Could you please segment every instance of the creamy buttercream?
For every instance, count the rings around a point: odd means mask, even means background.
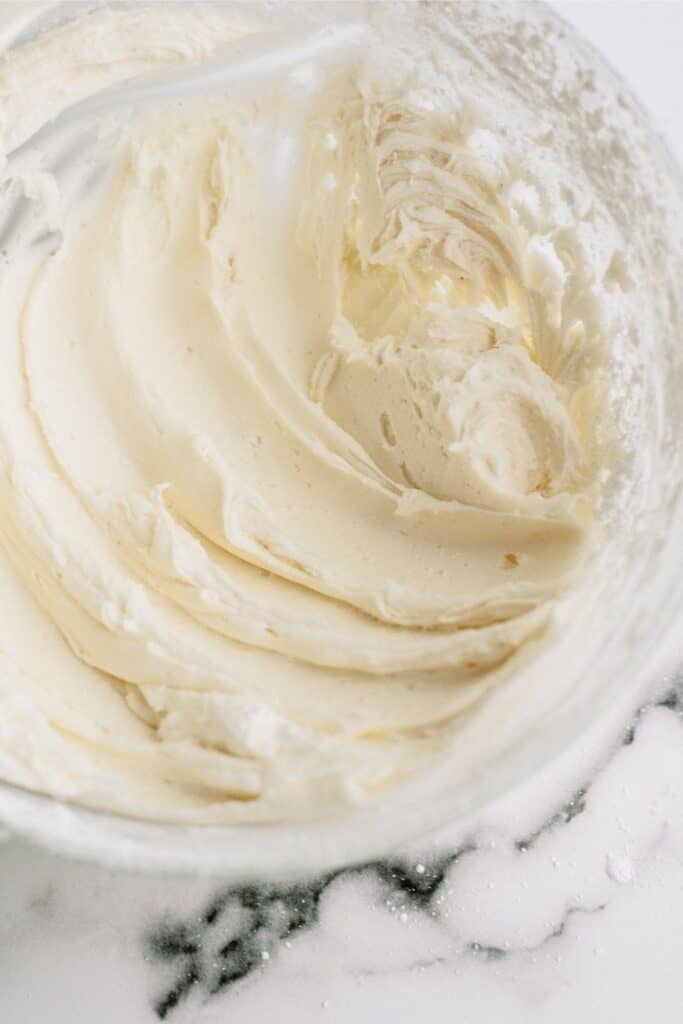
[[[94,806],[155,819],[207,823],[290,819],[337,814],[428,768],[454,744],[463,718],[531,654],[550,622],[556,597],[576,580],[595,536],[592,508],[603,457],[597,429],[604,336],[598,282],[605,269],[592,259],[566,192],[577,185],[512,98],[503,112],[492,79],[464,74],[464,58],[444,34],[448,11],[352,5],[360,40],[344,57],[309,59],[238,86],[182,97],[182,65],[234,59],[234,42],[261,35],[266,54],[286,46],[272,9],[159,5],[93,13],[9,51],[0,70],[1,145],[7,154],[68,105],[142,72],[177,68],[179,95],[125,112],[105,180],[71,205],[58,203],[59,180],[41,172],[24,181],[24,193],[50,203],[49,240],[12,255],[0,272],[0,601],[0,774],[10,781]]]

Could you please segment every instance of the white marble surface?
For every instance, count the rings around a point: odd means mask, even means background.
[[[412,1022],[420,1015],[436,1024],[454,1021],[486,1024],[500,1016],[511,1024],[563,1024],[577,1020],[680,1022],[682,1014],[680,931],[683,920],[683,675],[659,673],[653,703],[625,724],[621,741],[602,751],[587,741],[538,778],[485,812],[466,833],[452,832],[395,860],[315,879],[299,887],[231,889],[216,881],[169,880],[126,875],[59,861],[12,838],[0,846],[0,879],[3,911],[0,920],[0,1019],[20,1024],[98,1020],[98,1024],[143,1024],[165,1019],[180,1024],[256,1023],[275,1015],[288,1022]]]
[[[389,861],[311,881],[306,886],[231,890],[218,882],[135,877],[63,862],[12,837],[0,845],[0,1021],[10,1024],[70,1024],[78,1020],[103,1024],[152,1024],[163,1017],[177,1024],[255,1023],[275,1017],[286,1024],[404,1022],[484,1024],[500,1018],[509,1024],[652,1020],[664,1024],[683,1021],[680,936],[683,923],[683,676],[669,670],[679,660],[676,639],[654,676],[651,705],[623,723],[622,742],[607,743],[608,729],[596,732],[539,777],[484,812],[465,832],[456,829]],[[555,5],[607,54],[635,87],[683,160],[683,4],[673,2],[615,3],[559,3]]]

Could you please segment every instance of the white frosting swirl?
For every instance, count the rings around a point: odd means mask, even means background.
[[[313,61],[219,96],[169,101],[130,120],[107,183],[69,215],[57,250],[13,258],[0,274],[0,541],[0,596],[9,612],[0,632],[0,771],[6,779],[96,806],[150,818],[200,822],[278,820],[335,814],[425,769],[456,741],[461,716],[510,670],[545,629],[556,596],[575,579],[591,534],[591,504],[600,457],[594,427],[601,358],[601,321],[593,271],[570,219],[527,152],[531,139],[497,127],[499,97],[461,76],[461,60],[439,38],[439,15],[415,10],[416,45],[388,10],[369,12],[368,41],[348,61]],[[0,74],[4,150],[15,148],[47,114],[138,72],[210,57],[243,35],[268,30],[273,53],[281,44],[270,17],[175,7],[96,13],[9,52]]]

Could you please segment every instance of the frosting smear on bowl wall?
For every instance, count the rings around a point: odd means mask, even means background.
[[[56,236],[8,258],[0,271],[0,775],[11,782],[95,807],[151,819],[206,824],[308,819],[339,815],[430,769],[453,750],[464,722],[535,655],[553,618],[556,599],[579,581],[601,538],[595,511],[609,464],[609,418],[603,411],[617,228],[523,95],[515,95],[482,57],[457,41],[457,6],[391,4],[263,7],[158,5],[95,11],[8,50],[0,72],[3,148],[10,153],[59,110],[136,75],[164,71],[182,81],[184,68],[234,59],[245,39],[261,48],[263,70],[202,95],[177,96],[122,114],[108,173],[79,203],[57,203]],[[310,32],[347,10],[353,44],[283,66],[293,31]]]

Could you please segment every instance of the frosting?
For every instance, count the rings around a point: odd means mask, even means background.
[[[9,153],[59,110],[142,72],[175,68],[178,93],[133,111],[118,125],[107,176],[77,202],[60,202],[60,176],[33,172],[22,184],[61,237],[12,255],[0,272],[0,599],[0,774],[13,782],[97,807],[160,820],[213,823],[324,817],[372,800],[446,756],[468,715],[530,657],[551,620],[555,599],[577,579],[594,539],[593,508],[603,456],[597,428],[604,331],[593,266],[562,194],[565,170],[549,153],[540,161],[524,111],[511,100],[505,125],[492,83],[462,75],[463,59],[441,39],[443,12],[414,10],[419,46],[389,8],[365,11],[357,45],[333,59],[324,54],[220,87],[220,75],[203,95],[182,93],[183,65],[235,60],[234,43],[255,38],[267,59],[290,46],[271,11],[171,6],[99,11],[12,49],[0,69],[3,148]]]

